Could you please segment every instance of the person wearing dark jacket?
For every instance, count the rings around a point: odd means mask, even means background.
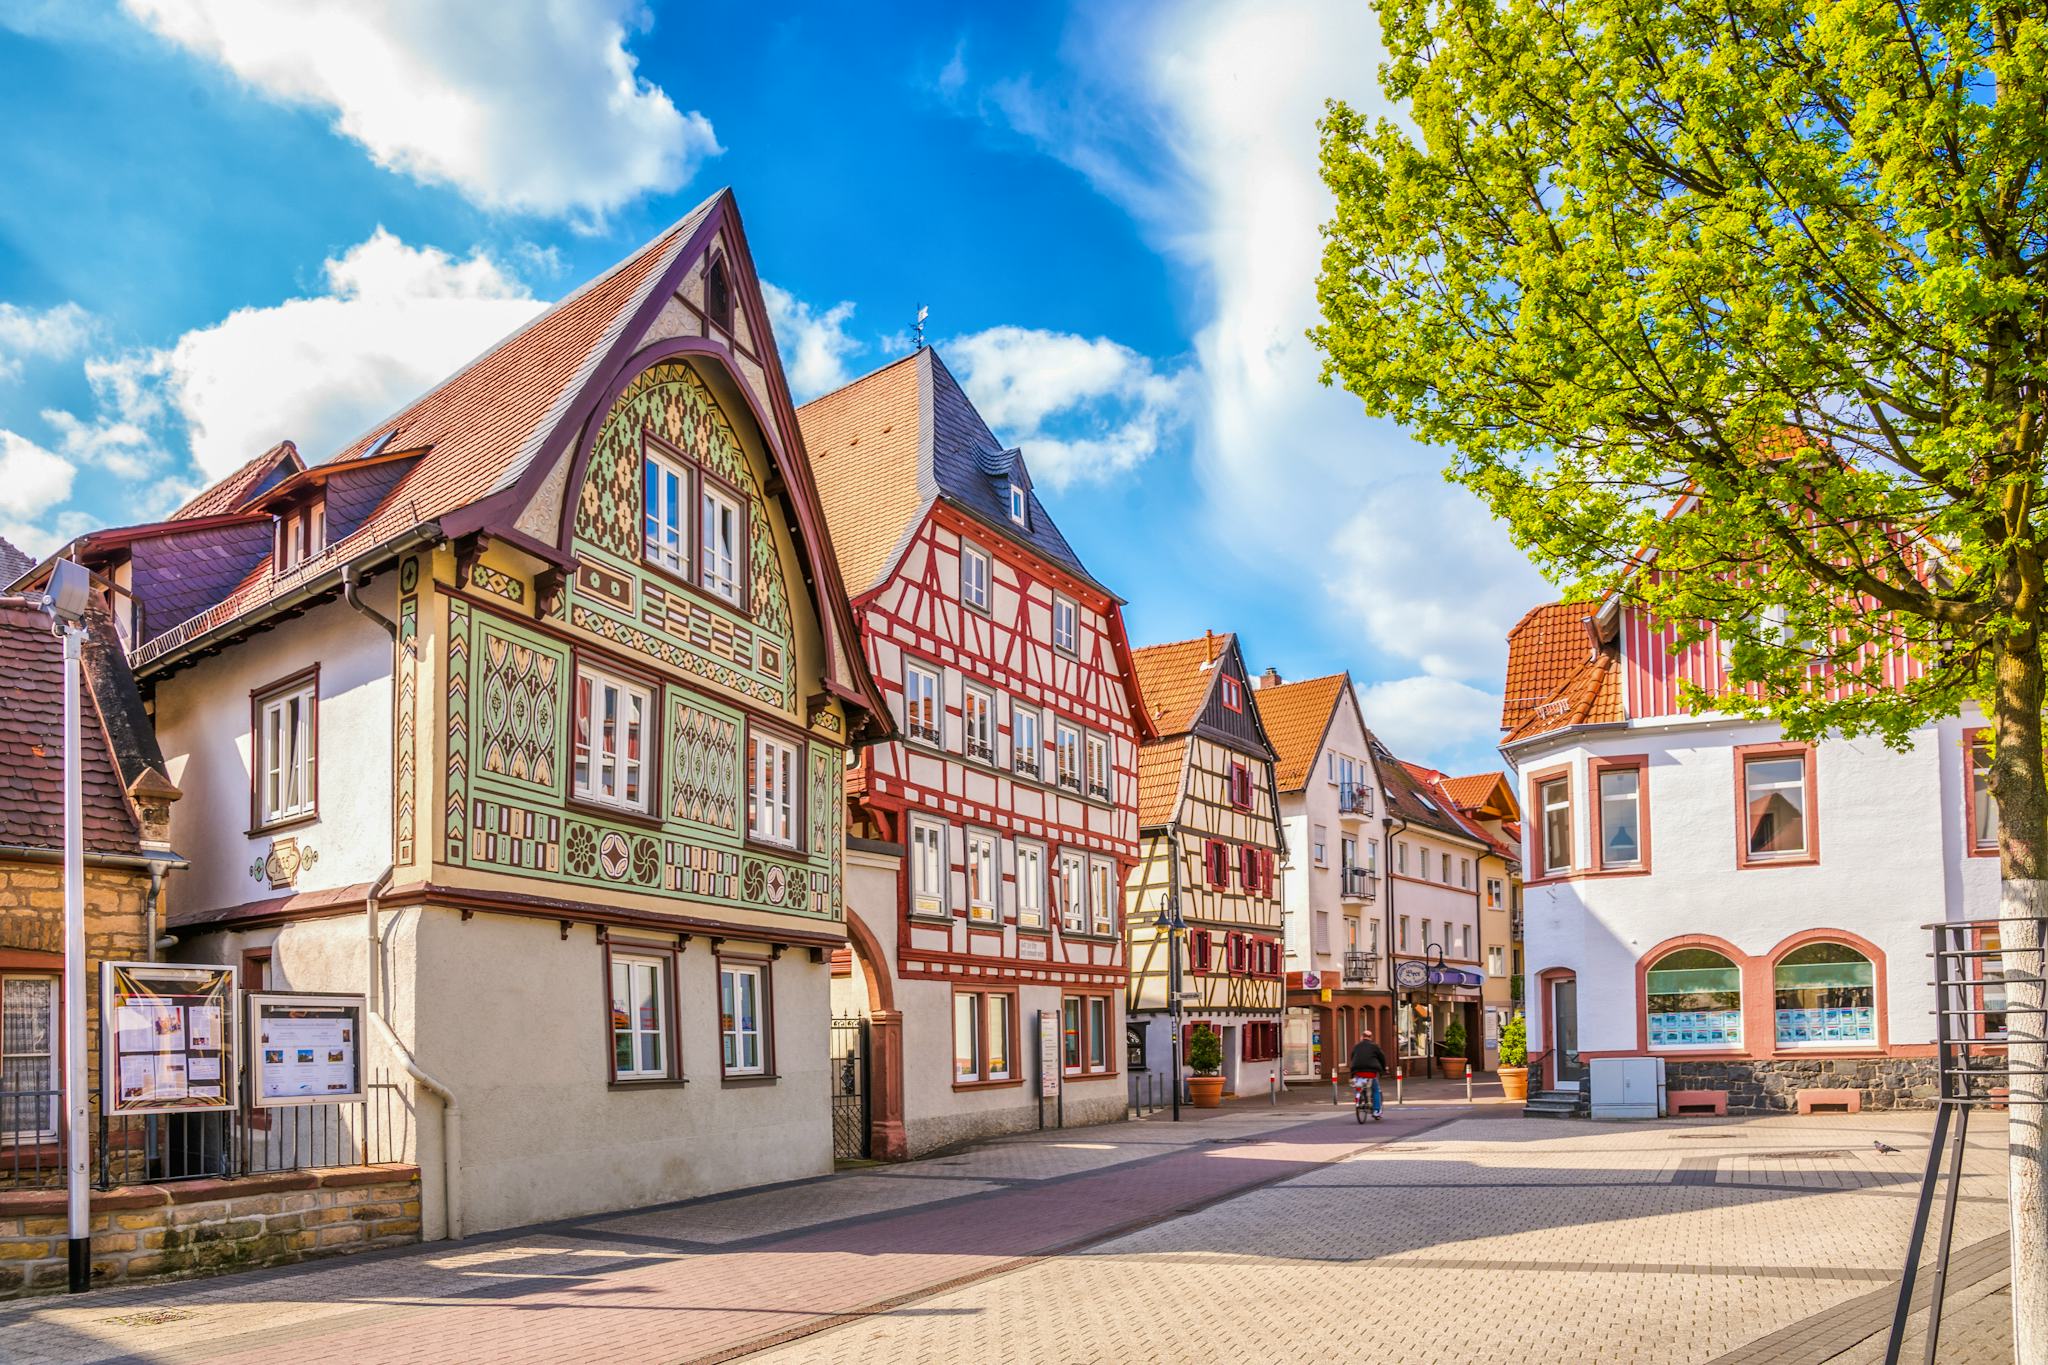
[[[1373,1041],[1370,1031],[1366,1029],[1352,1050],[1348,1062],[1349,1070],[1354,1079],[1365,1078],[1370,1091],[1371,1111],[1375,1119],[1382,1117],[1382,1094],[1378,1076],[1388,1069],[1386,1056],[1377,1043]]]

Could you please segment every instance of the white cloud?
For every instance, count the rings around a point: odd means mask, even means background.
[[[1329,604],[1360,621],[1381,673],[1405,660],[1426,673],[1381,698],[1412,707],[1425,684],[1441,700],[1455,679],[1499,685],[1508,624],[1550,591],[1471,495],[1442,482],[1443,453],[1415,443],[1393,425],[1367,419],[1354,397],[1320,385],[1321,356],[1304,333],[1318,321],[1315,282],[1330,199],[1319,178],[1316,122],[1330,96],[1400,119],[1376,87],[1375,71],[1383,59],[1372,7],[1319,0],[1272,0],[1254,7],[1204,0],[1159,11],[1105,5],[1086,10],[1065,47],[1079,65],[1067,84],[1018,78],[991,86],[990,110],[1126,208],[1156,243],[1193,274],[1202,314],[1187,391],[1194,399],[1195,470],[1216,538],[1265,569],[1323,583]],[[1498,714],[1469,706],[1439,710],[1438,719],[1469,728],[1428,736],[1424,750],[1492,739]]]
[[[114,425],[145,427],[173,418],[202,474],[216,479],[282,439],[293,439],[311,462],[325,457],[545,308],[521,282],[481,250],[461,260],[433,247],[412,247],[380,227],[367,239],[325,263],[326,293],[267,306],[238,309],[219,323],[186,333],[168,348],[134,353],[88,367]]]
[[[0,302],[0,379],[11,378],[20,372],[22,361],[29,358],[60,359],[75,354],[85,346],[92,336],[95,323],[91,315],[77,304],[68,302],[45,310],[33,310]]]
[[[1453,772],[1468,769],[1481,770],[1498,765],[1498,757],[1473,737],[1497,733],[1501,696],[1443,677],[1415,676],[1368,685],[1360,690],[1360,702],[1369,724],[1396,755],[1419,760],[1426,756],[1453,766]]]
[[[436,0],[302,0],[287,6],[265,0],[122,0],[128,13],[167,40],[221,66],[272,99],[332,111],[337,132],[361,144],[378,165],[426,183],[448,185],[485,208],[596,218],[648,192],[671,192],[688,181],[702,160],[721,151],[711,125],[699,112],[680,113],[667,93],[639,75],[625,44],[630,32],[646,27],[650,17],[639,0]]]
[[[12,431],[0,430],[0,535],[30,554],[41,556],[62,542],[58,534],[34,523],[70,495],[75,472],[71,462]]]
[[[1181,419],[1183,375],[1163,373],[1149,358],[1112,340],[1012,326],[999,326],[948,341],[940,349],[979,411],[1001,438],[1021,446],[1034,477],[1058,489],[1077,482],[1105,482],[1131,470],[1153,455]]]
[[[854,304],[843,300],[821,311],[774,284],[763,281],[762,288],[772,327],[795,401],[801,403],[845,385],[852,377],[847,361],[867,349],[866,344],[846,332],[854,311]]]

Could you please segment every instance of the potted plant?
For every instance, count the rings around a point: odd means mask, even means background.
[[[1190,1038],[1187,1061],[1193,1073],[1189,1083],[1190,1098],[1193,1106],[1207,1108],[1220,1107],[1224,1084],[1221,1072],[1223,1058],[1221,1042],[1217,1034],[1205,1023],[1195,1027]]]
[[[1467,1038],[1461,1021],[1453,1019],[1443,1032],[1438,1045],[1438,1060],[1444,1076],[1450,1079],[1460,1079],[1465,1075],[1467,1064],[1465,1053]]]
[[[1526,1037],[1527,1027],[1523,1014],[1519,1010],[1501,1030],[1498,1048],[1499,1064],[1497,1073],[1501,1082],[1505,1099],[1527,1102],[1528,1082]]]

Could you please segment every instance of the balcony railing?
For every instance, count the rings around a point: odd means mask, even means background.
[[[1356,782],[1340,783],[1339,800],[1339,814],[1354,816],[1369,816],[1372,812],[1372,797],[1371,788],[1368,784]]]
[[[966,742],[965,749],[967,757],[985,762],[993,762],[994,756],[994,750],[991,742],[970,737]]]
[[[1521,911],[1511,912],[1510,923],[1511,937],[1518,939],[1524,937],[1524,917]]]
[[[1365,867],[1347,867],[1342,870],[1342,894],[1345,898],[1371,900],[1375,898],[1377,877],[1375,872]]]
[[[1020,753],[1015,756],[1013,768],[1018,774],[1037,779],[1040,775],[1039,763],[1035,756]]]
[[[1110,790],[1107,783],[1092,781],[1088,785],[1088,794],[1095,799],[1107,801],[1110,797]]]
[[[1059,787],[1078,792],[1082,790],[1082,781],[1078,771],[1064,770],[1057,774],[1056,783]]]
[[[1342,967],[1342,979],[1345,985],[1376,984],[1378,957],[1374,954],[1356,950],[1344,953]]]

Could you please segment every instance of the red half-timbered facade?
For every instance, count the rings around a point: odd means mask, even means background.
[[[1088,575],[1033,492],[1023,456],[995,439],[937,356],[927,348],[806,407],[801,414],[870,665],[899,724],[896,739],[863,749],[848,772],[848,833],[856,848],[894,859],[893,876],[854,880],[849,904],[873,942],[872,959],[846,963],[849,978],[887,971],[905,1016],[930,1012],[931,1024],[905,1022],[906,1038],[951,1037],[945,1068],[907,1052],[904,1079],[910,1150],[1010,1126],[1036,1094],[1039,1013],[1056,1016],[1068,1122],[1076,1120],[1077,1086],[1120,1075],[1124,1044],[1124,884],[1137,858],[1137,758],[1142,729],[1118,598]],[[1121,1082],[1087,1093],[1106,1118],[1123,1105]],[[874,1011],[873,989],[846,993],[846,1009]]]

